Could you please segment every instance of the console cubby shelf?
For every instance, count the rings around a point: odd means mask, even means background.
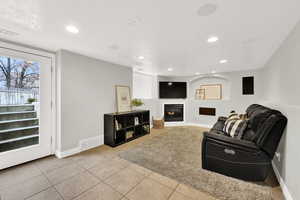
[[[150,111],[146,110],[142,110],[138,111],[135,111],[119,113],[112,113],[104,115],[104,144],[114,147],[125,143],[150,133]]]

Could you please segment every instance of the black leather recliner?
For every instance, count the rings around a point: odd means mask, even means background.
[[[225,117],[219,117],[218,121],[209,132],[205,132],[202,144],[202,168],[223,174],[229,176],[249,181],[264,181],[268,175],[269,171],[271,168],[271,163],[280,140],[287,123],[287,118],[280,112],[257,104],[253,104],[247,108],[246,113],[249,120],[247,129],[244,132],[240,138],[233,138],[224,133],[223,130],[224,124],[227,118]]]

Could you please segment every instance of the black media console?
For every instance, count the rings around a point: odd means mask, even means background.
[[[146,110],[139,110],[141,111],[136,111],[117,113],[104,114],[104,144],[114,147],[130,141],[150,133],[150,111]]]

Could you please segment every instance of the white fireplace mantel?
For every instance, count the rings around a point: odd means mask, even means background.
[[[183,106],[183,121],[177,122],[165,122],[165,126],[180,126],[185,125],[186,121],[186,109],[185,100],[179,101],[181,100],[176,101],[172,100],[173,101],[168,101],[162,102],[161,107],[161,114],[163,117],[164,113],[164,108],[166,104],[182,104]]]

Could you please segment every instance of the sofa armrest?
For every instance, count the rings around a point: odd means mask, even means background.
[[[233,147],[240,148],[247,148],[253,150],[260,150],[258,146],[257,146],[253,143],[252,142],[239,139],[233,138],[229,136],[222,134],[218,133],[214,130],[215,131],[208,132],[204,132],[204,136],[205,140],[211,140],[215,142],[228,145],[232,145]]]
[[[217,134],[213,132],[206,132],[203,139],[202,144],[202,168],[229,176],[242,179],[249,181],[264,181],[268,174],[271,166],[271,160],[268,155],[253,143],[246,141],[241,140],[228,136]]]
[[[225,122],[228,118],[229,117],[220,116],[219,118],[218,116],[218,121],[221,121],[225,123]]]
[[[213,126],[210,131],[210,132],[215,131],[213,132],[217,132],[217,134],[224,134],[223,130],[225,123],[226,119],[223,117],[219,117],[218,120]]]
[[[205,133],[209,133],[215,135],[222,135],[227,136],[225,132],[221,129],[222,130],[218,129],[217,129],[213,127],[209,132],[203,132]]]

